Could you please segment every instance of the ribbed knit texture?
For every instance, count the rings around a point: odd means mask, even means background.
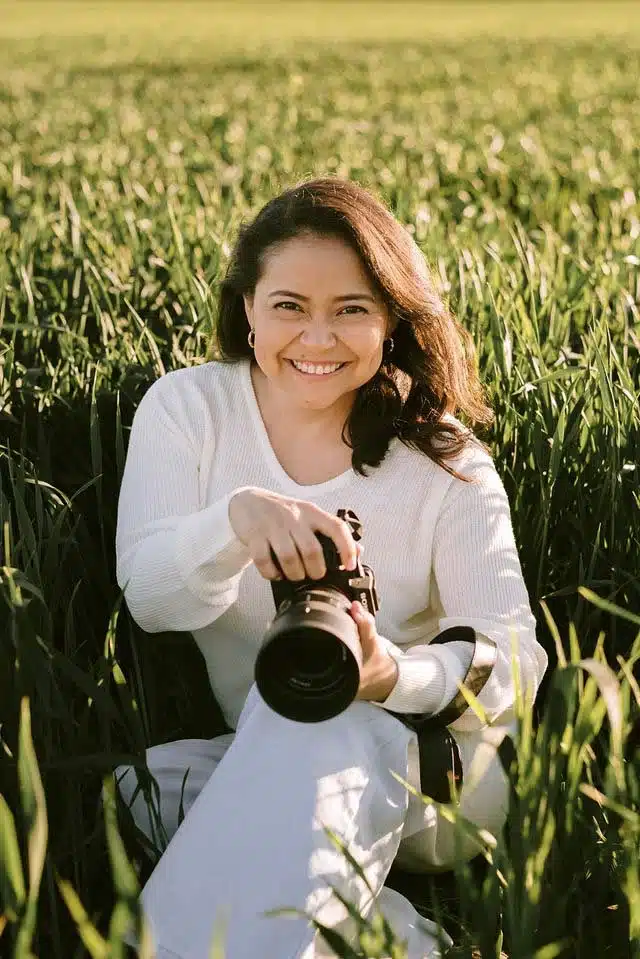
[[[536,692],[547,665],[547,656],[535,637],[535,625],[521,571],[506,493],[489,455],[473,441],[451,465],[477,482],[467,484],[455,479],[425,456],[394,439],[382,464],[361,478],[352,469],[324,483],[310,486],[297,485],[282,469],[270,444],[252,386],[249,361],[233,364],[209,363],[168,373],[152,385],[141,401],[134,418],[119,499],[116,541],[117,577],[134,620],[148,632],[176,630],[191,632],[204,657],[212,690],[233,730],[253,680],[254,662],[265,631],[275,611],[270,583],[257,572],[244,545],[236,538],[227,514],[230,497],[242,487],[259,487],[316,504],[328,512],[352,508],[363,523],[364,561],[374,570],[381,606],[376,618],[378,631],[399,666],[399,680],[382,707],[398,712],[437,713],[451,701],[471,662],[469,643],[428,646],[431,639],[452,625],[469,625],[498,643],[498,661],[479,698],[490,722],[513,706],[512,639],[516,642],[521,685]],[[483,724],[469,708],[452,728],[477,729]]]

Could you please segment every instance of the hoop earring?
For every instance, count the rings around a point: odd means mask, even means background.
[[[249,346],[253,349],[255,345],[255,331],[252,327],[248,335],[248,340]]]
[[[392,337],[387,338],[383,344],[383,348],[386,348],[385,353],[387,357],[393,352],[394,348],[394,341]]]

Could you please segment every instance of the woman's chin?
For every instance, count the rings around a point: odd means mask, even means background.
[[[349,396],[353,394],[353,390],[337,384],[332,388],[322,384],[317,385],[313,383],[307,384],[303,382],[284,382],[284,376],[281,381],[283,389],[291,403],[291,406],[320,411],[341,405],[346,403]]]

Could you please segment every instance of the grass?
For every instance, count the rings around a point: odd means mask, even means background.
[[[527,586],[552,665],[540,696],[538,724],[524,703],[516,755],[504,753],[512,784],[510,827],[504,843],[487,843],[483,869],[441,882],[412,889],[432,915],[443,908],[460,956],[509,954],[510,959],[637,956],[640,927],[638,771],[640,555],[640,322],[637,80],[632,69],[640,35],[640,8],[632,4],[265,4],[0,4],[0,517],[3,559],[0,568],[0,945],[20,959],[120,955],[122,923],[136,911],[136,891],[147,869],[135,837],[100,793],[103,774],[156,741],[217,734],[223,727],[194,646],[177,633],[146,637],[131,621],[115,583],[114,533],[118,489],[134,407],[154,377],[202,359],[215,318],[216,291],[235,232],[273,193],[312,172],[348,175],[379,192],[424,250],[440,287],[473,336],[497,420],[488,438],[508,492]],[[366,955],[384,954],[372,938]]]

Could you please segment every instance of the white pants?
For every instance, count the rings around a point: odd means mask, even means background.
[[[408,940],[408,959],[441,959],[437,926],[420,916],[406,898],[382,885],[393,862],[414,870],[433,871],[451,866],[457,856],[472,859],[479,847],[465,839],[431,806],[418,801],[391,774],[390,769],[419,789],[415,733],[379,707],[367,702],[354,702],[342,714],[322,723],[304,724],[282,718],[267,706],[253,685],[234,733],[207,740],[184,740],[147,749],[147,764],[159,787],[160,813],[169,842],[140,896],[161,959],[207,959],[215,927],[224,924],[224,959],[317,959],[335,955],[305,918],[263,917],[265,910],[287,907],[302,910],[354,942],[355,926],[327,884],[333,885],[366,916],[372,913],[372,895],[322,829],[328,825],[343,841],[363,869],[376,895],[376,904],[388,919],[398,937]],[[494,749],[508,727],[458,735],[465,775],[460,812],[497,836],[506,819],[507,785]],[[150,812],[141,790],[131,803],[137,780],[134,767],[118,767],[115,772],[122,798],[129,804],[136,824],[148,837],[152,836]],[[484,754],[483,774],[469,778],[472,757]],[[440,942],[449,946],[452,940],[441,930]],[[180,805],[185,818],[178,826]]]

